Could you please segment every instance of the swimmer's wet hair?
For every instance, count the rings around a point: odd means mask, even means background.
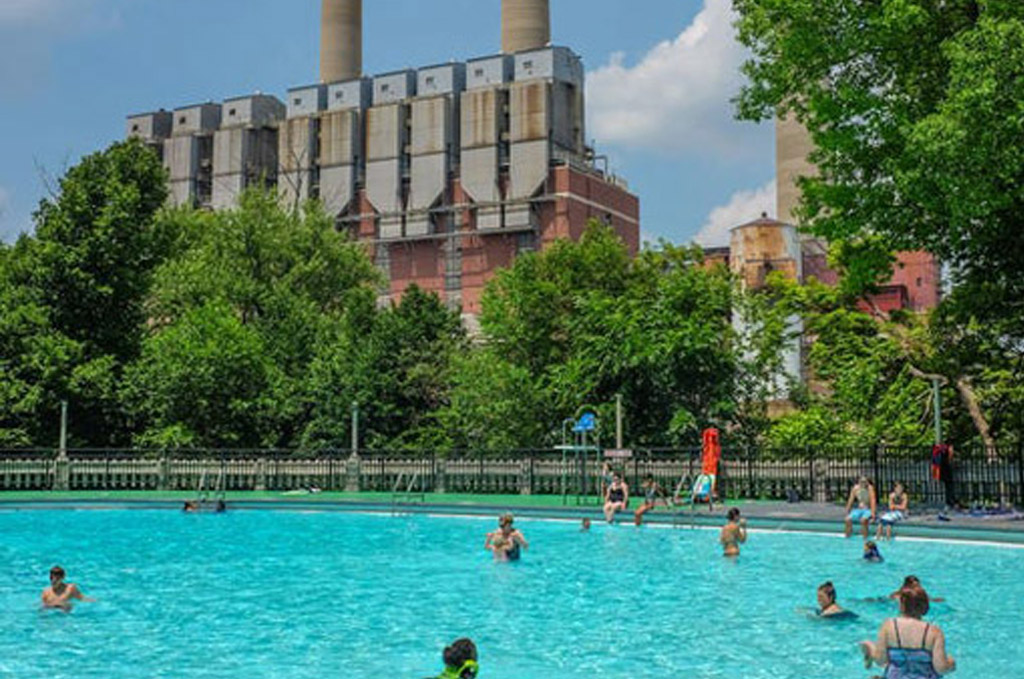
[[[450,668],[459,669],[469,660],[477,660],[477,650],[473,641],[467,638],[460,638],[444,649],[443,658],[445,665]]]
[[[818,590],[824,592],[829,598],[831,602],[835,603],[837,595],[835,587],[831,581],[827,581],[818,587]]]
[[[734,521],[740,517],[740,512],[739,508],[733,507],[728,511],[727,516],[728,521]]]
[[[57,576],[55,577],[65,578],[66,574],[63,568],[59,566],[55,566],[50,569],[50,576],[52,577]]]
[[[899,597],[902,612],[911,617],[920,618],[928,613],[930,606],[929,596],[925,590],[918,584],[905,586],[900,590]]]

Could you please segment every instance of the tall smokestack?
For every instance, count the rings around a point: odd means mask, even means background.
[[[362,74],[362,0],[322,0],[321,45],[321,60],[320,77],[322,83],[331,83],[359,78]]]
[[[502,0],[502,51],[507,54],[548,46],[551,40],[549,0]]]

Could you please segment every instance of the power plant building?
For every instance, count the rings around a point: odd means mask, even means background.
[[[479,312],[482,290],[497,269],[509,266],[519,253],[541,249],[559,239],[578,239],[591,218],[610,224],[634,254],[639,249],[639,202],[621,180],[596,168],[594,151],[585,145],[584,69],[580,57],[567,47],[551,46],[548,0],[503,0],[503,53],[462,62],[442,64],[366,77],[362,73],[362,0],[322,0],[321,82],[290,89],[284,102],[264,94],[128,118],[128,133],[160,149],[171,178],[172,202],[216,209],[231,208],[241,191],[253,185],[276,186],[284,202],[291,205],[318,198],[340,226],[365,246],[390,283],[381,300],[396,300],[413,283],[471,314]]]

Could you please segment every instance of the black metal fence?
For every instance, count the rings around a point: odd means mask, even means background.
[[[71,450],[63,457],[54,449],[0,450],[0,491],[91,490],[195,490],[201,484],[223,483],[226,490],[284,491],[314,486],[327,490],[391,492],[411,490],[427,492],[479,494],[595,494],[600,487],[600,465],[604,457],[596,451],[585,453],[548,450],[480,451],[362,451],[354,457],[349,450]],[[951,476],[940,480],[934,477],[930,447],[910,448],[869,446],[831,449],[726,448],[722,453],[717,490],[724,498],[844,502],[855,479],[865,475],[876,483],[881,503],[895,482],[902,482],[915,505],[1024,505],[1024,447],[956,449],[950,468]],[[684,488],[701,472],[701,449],[636,449],[630,457],[611,460],[635,489],[649,473],[668,491]]]

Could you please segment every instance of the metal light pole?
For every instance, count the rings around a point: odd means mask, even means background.
[[[61,400],[61,415],[60,430],[59,451],[58,458],[61,460],[67,460],[67,430],[68,408],[68,402],[65,400]]]
[[[351,408],[351,448],[353,457],[358,457],[359,433],[359,402],[353,401]]]
[[[942,418],[941,386],[939,378],[933,378],[932,382],[933,386],[934,406],[934,425],[935,445],[943,444]]]
[[[623,415],[622,394],[616,394],[616,449],[621,450],[623,449]]]

